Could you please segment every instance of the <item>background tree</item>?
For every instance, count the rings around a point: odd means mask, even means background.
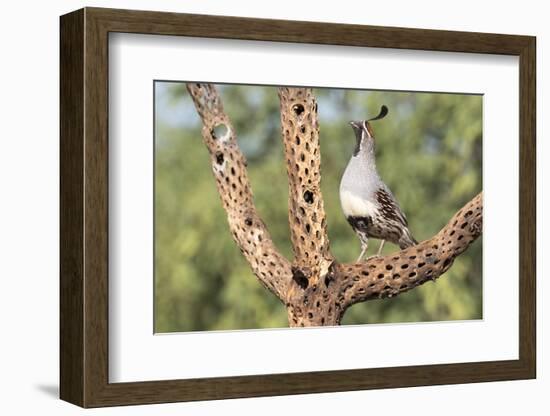
[[[212,176],[208,154],[200,139],[201,124],[183,83],[156,83],[156,237],[155,288],[156,330],[160,332],[175,331],[274,327],[287,326],[287,316],[284,306],[252,277],[250,268],[233,242]],[[316,89],[319,111],[323,177],[322,187],[332,253],[341,261],[350,261],[358,255],[358,242],[339,208],[338,183],[354,145],[353,133],[347,123],[350,119],[361,119],[373,114],[384,103],[390,108],[390,116],[375,126],[378,144],[377,159],[380,173],[397,196],[409,218],[412,231],[419,240],[427,239],[437,232],[462,205],[481,189],[481,97],[469,95],[380,92]],[[275,244],[288,259],[292,257],[288,228],[288,189],[283,151],[280,141],[279,105],[276,88],[269,87],[220,86],[226,109],[239,136],[239,144],[248,161],[248,169],[258,212],[267,225]],[[373,301],[356,304],[348,310],[342,324],[481,318],[481,240],[456,260],[446,277],[434,285],[426,284],[389,301]],[[398,250],[390,245],[384,253]]]

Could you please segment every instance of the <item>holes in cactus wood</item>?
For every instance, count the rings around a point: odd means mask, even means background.
[[[312,192],[308,190],[309,191],[305,191],[303,195],[304,200],[309,204],[313,203],[314,201],[314,196]]]
[[[218,165],[222,165],[224,161],[224,156],[222,152],[217,152],[216,155],[216,162]]]
[[[292,277],[296,284],[303,289],[307,288],[309,284],[309,282],[306,276],[300,269],[296,268],[292,268],[292,272],[293,276]]]
[[[226,139],[228,135],[229,131],[228,127],[224,123],[220,123],[220,124],[215,125],[213,129],[211,131],[211,137],[215,140]]]
[[[293,112],[298,116],[302,115],[302,114],[305,110],[303,105],[301,104],[294,104],[292,107]]]

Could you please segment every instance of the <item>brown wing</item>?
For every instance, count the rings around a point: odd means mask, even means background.
[[[388,219],[399,223],[403,225],[404,227],[408,227],[408,222],[405,215],[401,210],[398,204],[390,190],[386,188],[380,188],[375,194],[383,216]]]

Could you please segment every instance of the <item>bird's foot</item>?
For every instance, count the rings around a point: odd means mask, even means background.
[[[379,254],[375,254],[373,255],[372,255],[368,257],[364,260],[366,262],[373,259],[379,258],[383,257]]]

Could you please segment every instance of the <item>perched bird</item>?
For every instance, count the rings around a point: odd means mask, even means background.
[[[403,249],[417,244],[408,228],[408,222],[391,191],[382,180],[377,172],[375,160],[375,142],[373,130],[369,122],[384,118],[388,112],[387,106],[383,105],[379,114],[375,117],[368,120],[350,122],[356,136],[356,144],[355,149],[342,177],[340,185],[340,196],[341,206],[347,220],[360,239],[361,245],[361,253],[357,261],[361,261],[367,250],[369,237],[382,240],[377,255],[380,254],[385,241],[391,242]]]

